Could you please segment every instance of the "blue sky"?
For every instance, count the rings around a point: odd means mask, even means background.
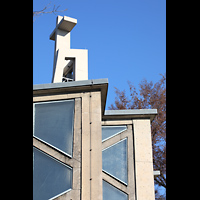
[[[127,80],[132,81],[137,88],[139,82],[145,78],[149,81],[157,82],[162,77],[158,74],[166,72],[166,0],[101,0],[52,0],[50,10],[54,4],[60,5],[60,10],[67,8],[68,10],[62,13],[58,13],[58,15],[72,17],[77,19],[77,24],[71,32],[71,48],[78,49],[88,49],[88,75],[89,79],[93,79],[108,78],[109,83],[106,110],[115,99],[114,86],[121,90],[126,89],[128,92],[128,87]],[[49,40],[49,36],[55,27],[56,21],[56,15],[52,14],[47,14],[36,18],[33,24],[33,84],[51,83],[53,64],[54,41]],[[40,10],[51,1],[48,0],[33,0],[33,10]]]

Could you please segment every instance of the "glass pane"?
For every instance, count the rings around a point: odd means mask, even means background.
[[[128,129],[127,128],[126,126],[102,126],[102,141],[103,141],[112,137]]]
[[[127,184],[128,180],[127,163],[127,138],[113,145],[102,151],[102,170],[114,177]]]
[[[72,156],[73,136],[74,113],[74,100],[67,100],[63,101],[55,101],[51,102],[37,103],[35,104],[34,119],[34,136],[35,136],[50,144],[68,154]]]
[[[33,200],[46,200],[66,191],[71,188],[72,188],[72,169],[66,165],[63,164],[50,156],[49,156],[43,152],[35,148],[33,148]]]
[[[103,200],[128,200],[128,195],[115,187],[105,181],[103,181]]]

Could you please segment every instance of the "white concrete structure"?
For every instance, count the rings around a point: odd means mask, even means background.
[[[154,175],[160,175],[158,171],[153,172],[153,162],[151,132],[151,123],[157,114],[157,109],[108,110],[105,109],[108,87],[108,79],[96,79],[92,80],[77,81],[62,83],[53,83],[37,85],[33,85],[34,131],[33,135],[34,163],[33,200],[53,199],[58,200],[144,200],[155,200],[154,181]],[[63,121],[67,115],[67,120],[72,119],[71,128],[73,137],[68,137],[68,142],[62,143],[67,145],[71,144],[73,146],[71,154],[61,149],[61,145],[63,140],[61,132],[67,127]],[[66,105],[67,101],[74,101],[73,108],[75,114],[71,115],[66,111],[70,108]],[[39,156],[36,151],[42,152],[43,155],[48,155],[43,162],[48,169],[41,165]],[[56,160],[60,163],[64,164],[64,168],[58,165],[54,166],[53,163],[48,164],[48,160]],[[65,176],[65,171],[61,177],[62,170],[70,169],[71,177]],[[49,198],[43,198],[43,194],[49,196]],[[56,119],[56,123],[51,119]],[[67,184],[62,184],[64,180]],[[126,176],[126,180],[122,179]],[[65,136],[65,131],[62,135]],[[56,188],[55,184],[57,179]],[[58,143],[52,143],[58,141]]]
[[[58,16],[56,27],[50,36],[50,39],[55,41],[54,65],[52,83],[36,85],[33,86],[33,200],[53,199],[58,200],[155,200],[154,180],[154,176],[159,176],[160,171],[153,171],[153,159],[151,129],[151,123],[157,114],[157,109],[105,110],[108,88],[108,79],[98,79],[88,80],[88,50],[70,49],[70,32],[76,24],[78,20],[71,18]]]
[[[82,80],[88,80],[88,50],[84,49],[70,49],[70,33],[77,22],[77,19],[72,18],[64,16],[65,17],[59,16],[57,18],[56,27],[53,31],[50,36],[50,39],[55,41],[54,55],[53,70],[52,83],[61,82],[75,81]]]

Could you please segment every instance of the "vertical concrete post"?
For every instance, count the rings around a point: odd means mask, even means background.
[[[140,200],[142,199],[149,200],[155,199],[154,186],[153,164],[152,150],[151,129],[150,123],[150,119],[140,119],[136,120],[133,120],[134,136],[135,159],[135,164],[136,184],[136,191],[137,199]]]
[[[91,128],[91,150],[90,148],[91,156],[91,200],[102,200],[102,139],[101,120],[101,92],[91,92],[90,99],[90,108],[91,116],[90,120]]]
[[[90,93],[84,93],[82,100],[82,200],[102,200],[102,151],[101,120],[101,105],[101,92],[92,92]]]
[[[90,112],[89,108],[90,104],[89,103],[90,97],[89,93],[83,93],[82,100],[82,179],[81,198],[83,200],[90,200],[90,177]]]
[[[56,30],[55,28],[55,34],[54,38],[55,42],[54,53],[53,70],[52,82],[61,82],[61,78],[63,74],[63,68],[67,63],[65,59],[66,53],[65,51],[68,49],[70,49],[70,32],[65,30],[62,30],[57,28]],[[56,26],[57,26],[63,18],[64,17],[58,16],[57,15]]]

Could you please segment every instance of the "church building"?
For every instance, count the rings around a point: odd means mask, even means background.
[[[56,26],[50,36],[50,40],[55,41],[52,83],[33,85],[33,200],[113,200],[155,200],[154,177],[160,171],[153,171],[153,163],[151,133],[151,122],[157,114],[157,109],[110,110],[105,110],[108,88],[108,79],[94,79],[88,80],[88,49],[70,49],[70,33],[77,23],[77,19],[65,16],[57,16]]]

